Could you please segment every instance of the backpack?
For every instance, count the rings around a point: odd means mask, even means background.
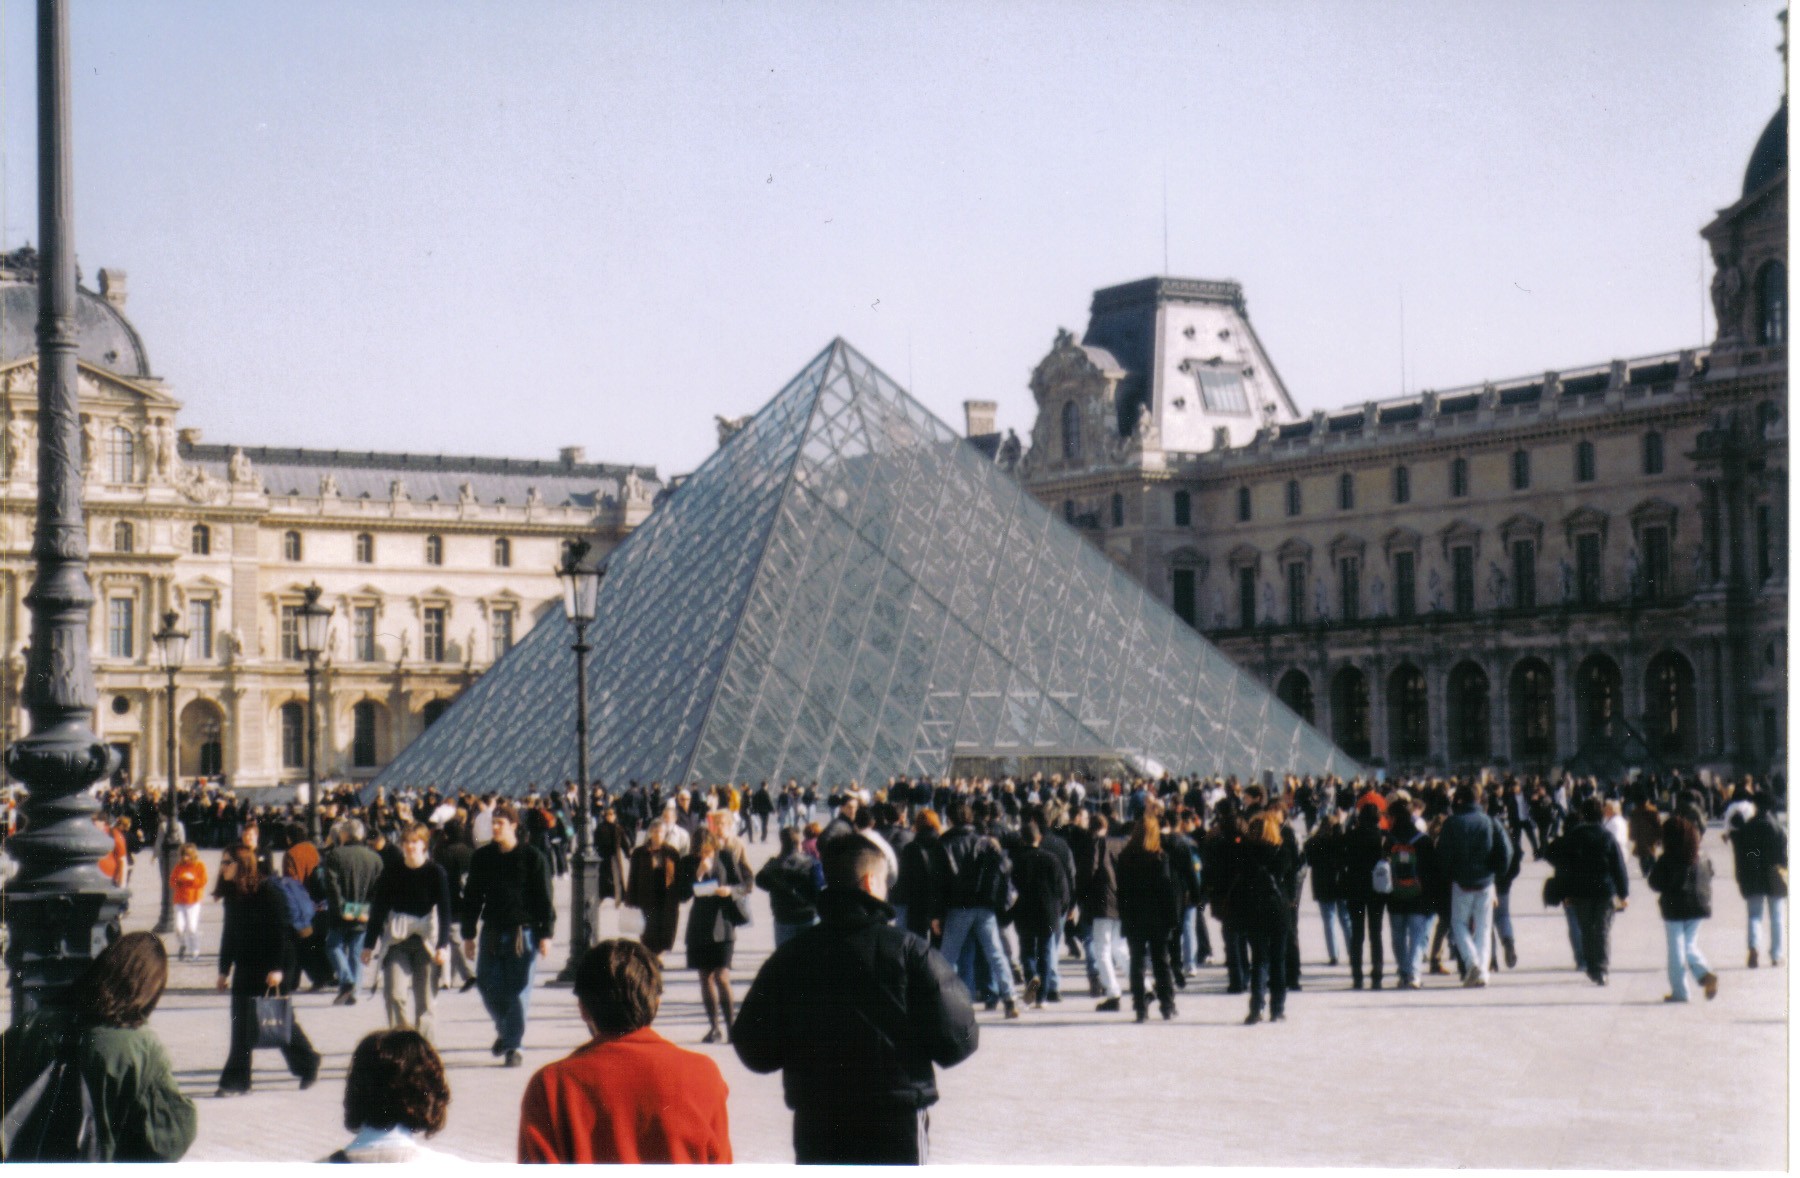
[[[0,1160],[7,1162],[102,1162],[108,1160],[101,1155],[93,1098],[74,1058],[75,1033],[64,1037],[54,1058],[15,1100],[0,1122]]]
[[[990,838],[984,838],[972,865],[973,877],[968,894],[977,906],[988,908],[998,913],[1007,911],[1017,899],[1012,885],[1007,857],[997,842]]]
[[[1373,868],[1371,879],[1371,889],[1374,893],[1385,896],[1391,894],[1394,889],[1394,881],[1393,872],[1388,859],[1384,857],[1376,862]]]
[[[288,921],[295,931],[309,930],[316,913],[314,901],[303,884],[299,881],[286,877],[277,877],[272,881],[284,900]]]
[[[1418,844],[1395,841],[1384,864],[1390,866],[1391,880],[1390,896],[1395,902],[1416,902],[1422,898],[1424,889],[1420,875]]]

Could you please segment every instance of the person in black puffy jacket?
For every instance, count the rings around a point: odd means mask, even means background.
[[[1136,822],[1126,846],[1117,859],[1118,908],[1129,953],[1133,1006],[1138,1023],[1148,1020],[1148,998],[1145,985],[1145,967],[1147,958],[1154,974],[1155,992],[1162,1018],[1167,1021],[1176,1015],[1169,957],[1170,936],[1179,926],[1182,899],[1181,887],[1162,844],[1159,807],[1152,804]]]
[[[818,900],[821,921],[781,946],[765,961],[739,1010],[731,1041],[741,1061],[754,1073],[782,1072],[785,1101],[794,1112],[793,1140],[799,1164],[924,1164],[929,1109],[938,1099],[934,1067],[959,1064],[978,1048],[978,1028],[969,994],[948,962],[921,938],[891,924],[894,912],[885,902],[887,864],[880,850],[863,837],[852,836],[833,841],[824,852],[826,888]]]

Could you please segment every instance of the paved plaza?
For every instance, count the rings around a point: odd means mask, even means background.
[[[1094,1012],[1080,964],[1063,961],[1065,1002],[1010,1023],[983,1013],[981,1050],[967,1063],[939,1075],[943,1100],[932,1111],[933,1161],[950,1163],[1780,1170],[1788,1165],[1787,969],[1745,968],[1745,912],[1731,879],[1730,853],[1714,827],[1705,844],[1721,873],[1701,945],[1723,981],[1717,1001],[1667,1007],[1662,921],[1634,866],[1632,905],[1615,924],[1613,983],[1596,988],[1572,968],[1562,916],[1538,902],[1546,866],[1529,862],[1513,893],[1520,963],[1477,992],[1437,976],[1419,993],[1350,991],[1347,966],[1327,967],[1316,906],[1302,909],[1303,992],[1290,997],[1286,1023],[1244,1027],[1245,998],[1224,995],[1224,970],[1206,967],[1179,997],[1180,1014],[1172,1024]],[[382,1023],[381,1003],[364,989],[356,1007],[331,1007],[331,993],[296,996],[298,1018],[326,1059],[318,1085],[302,1094],[274,1051],[258,1052],[253,1094],[224,1101],[212,1097],[227,1041],[226,999],[212,988],[220,909],[206,906],[207,959],[175,966],[170,989],[150,1024],[170,1050],[181,1086],[198,1102],[201,1124],[189,1161],[304,1161],[322,1157],[349,1139],[340,1121],[344,1071],[356,1040]],[[564,1054],[585,1037],[570,990],[540,982],[534,993],[523,1069],[503,1069],[487,1052],[494,1033],[476,992],[439,995],[438,1041],[454,1091],[448,1126],[433,1144],[468,1160],[512,1161],[520,1096],[531,1070]],[[672,967],[657,1030],[716,1059],[729,1085],[733,1148],[739,1162],[792,1162],[788,1120],[778,1077],[749,1074],[726,1045],[706,1048],[696,974]],[[762,895],[737,953],[736,990],[740,998],[770,947],[768,904]],[[130,930],[153,925],[159,896],[152,858],[144,854],[134,873]],[[559,934],[567,929],[567,879],[559,881]],[[602,931],[616,931],[617,914],[608,908]],[[773,843],[752,847],[759,866]],[[679,944],[668,964],[684,964]]]

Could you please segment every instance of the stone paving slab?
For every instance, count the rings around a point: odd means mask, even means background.
[[[1633,904],[1615,923],[1613,984],[1599,989],[1572,968],[1562,916],[1538,903],[1545,866],[1530,862],[1514,893],[1520,968],[1500,971],[1486,991],[1462,991],[1452,978],[1432,978],[1421,993],[1350,991],[1347,967],[1327,967],[1316,906],[1302,911],[1303,992],[1291,996],[1286,1023],[1244,1027],[1245,998],[1225,995],[1223,969],[1201,969],[1171,1023],[1094,1012],[1080,964],[1062,962],[1066,1001],[1011,1023],[983,1013],[981,1050],[962,1066],[940,1073],[941,1102],[932,1111],[933,1161],[946,1163],[1614,1169],[1787,1169],[1789,971],[1745,968],[1745,910],[1730,879],[1730,853],[1713,831],[1705,842],[1722,874],[1701,946],[1724,982],[1717,1002],[1667,1006],[1662,923],[1633,866]],[[168,1047],[182,1085],[201,1109],[191,1161],[303,1161],[319,1158],[346,1142],[341,1103],[345,1067],[357,1039],[383,1023],[381,1003],[364,989],[356,1007],[331,1007],[329,993],[296,996],[298,1018],[326,1058],[319,1084],[302,1094],[275,1052],[257,1052],[254,1093],[225,1101],[212,1097],[229,1034],[224,997],[212,989],[219,911],[210,903],[205,914],[206,960],[176,966],[170,990],[150,1024]],[[512,1161],[520,1095],[532,1070],[564,1054],[585,1038],[570,990],[540,982],[533,995],[524,1069],[503,1069],[487,1052],[493,1033],[476,992],[438,997],[438,1040],[454,1091],[448,1126],[433,1144],[469,1160]],[[696,979],[676,947],[657,1030],[717,1060],[729,1085],[734,1154],[740,1162],[791,1163],[790,1124],[777,1077],[749,1074],[728,1047],[699,1045],[705,1026]],[[735,988],[740,997],[770,946],[768,908],[759,893],[755,921],[739,943]],[[138,860],[128,929],[153,925],[159,894],[149,855]],[[566,929],[567,880],[559,881],[559,914]],[[616,913],[606,910],[602,931],[616,931]]]

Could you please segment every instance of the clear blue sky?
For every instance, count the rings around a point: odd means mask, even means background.
[[[1416,391],[1688,346],[1709,335],[1698,228],[1738,195],[1746,157],[1782,93],[1774,0],[1589,3],[988,2],[928,3],[264,3],[80,0],[73,12],[78,255],[90,282],[99,266],[122,267],[151,359],[211,441],[544,457],[575,443],[597,458],[689,470],[713,448],[713,415],[753,411],[834,335],[842,334],[959,428],[964,398],[998,400],[1002,425],[1026,431],[1034,413],[1026,378],[1061,325],[1080,331],[1092,289],[1163,271],[1165,175],[1169,273],[1243,281],[1253,320],[1303,410],[1400,393],[1400,297],[1404,289],[1407,389]],[[29,0],[4,0],[5,239],[35,239],[32,12]]]

